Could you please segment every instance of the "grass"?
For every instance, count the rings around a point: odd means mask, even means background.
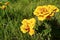
[[[50,5],[54,5],[57,6],[58,8],[60,8],[60,0],[16,0],[14,1],[14,0],[9,0],[10,1],[10,4],[9,7],[7,8],[7,11],[5,11],[5,15],[3,16],[0,15],[0,40],[40,40],[40,34],[37,34],[31,37],[31,36],[29,36],[28,34],[24,34],[20,31],[21,21],[26,18],[27,19],[34,17],[33,12],[37,6],[39,6],[39,5],[49,5],[50,4]],[[52,28],[52,32],[51,32],[52,37],[51,40],[59,40],[60,39],[60,14],[58,13],[56,14],[56,19],[57,19],[57,21],[56,20],[52,21],[52,23],[50,22],[50,24],[52,24],[51,27]],[[6,1],[6,0],[3,0],[3,1]],[[0,14],[1,14],[1,11],[0,11]],[[2,0],[1,0],[2,1]],[[8,1],[8,0],[7,0]]]

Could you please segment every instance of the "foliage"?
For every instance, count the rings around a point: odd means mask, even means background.
[[[3,4],[1,5],[4,5],[5,2],[9,2],[9,5],[5,8],[7,9],[2,10],[1,8],[0,11],[0,40],[59,40],[60,38],[60,13],[59,12],[54,15],[56,16],[52,17],[53,18],[49,21],[50,20],[46,20],[43,22],[37,20],[37,19],[33,14],[33,12],[37,6],[42,5],[48,5],[49,4],[57,6],[59,8],[60,8],[59,4],[60,6],[60,0],[1,0],[1,1]],[[28,19],[34,17],[35,17],[37,22],[35,26],[39,28],[35,28],[36,32],[35,35],[31,36],[27,34],[23,34],[20,30],[21,22],[23,19]]]

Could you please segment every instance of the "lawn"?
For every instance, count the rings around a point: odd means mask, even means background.
[[[33,13],[37,6],[43,6],[43,5],[53,5],[57,7],[60,9],[60,0],[0,0],[0,2],[6,3],[5,2],[9,2],[9,3],[6,9],[3,10],[3,9],[0,8],[0,40],[60,40],[60,11],[54,15],[55,15],[54,18],[52,18],[52,20],[49,21],[45,21],[45,23],[43,23],[41,22],[39,23],[39,21],[38,20],[35,26],[37,27],[38,25],[40,28],[38,28],[38,31],[37,31],[37,28],[36,29],[37,32],[33,36],[30,36],[28,33],[26,33],[25,34],[21,32],[20,27],[23,24],[21,23],[23,19],[29,19],[35,17],[37,21],[37,19],[36,16]],[[45,30],[45,28],[44,28],[45,26],[47,27],[47,30]],[[45,30],[46,33],[46,35],[42,31],[44,31]],[[42,37],[40,33],[42,33]],[[40,24],[42,24],[41,26]],[[43,35],[45,35],[44,37]],[[4,4],[1,4],[4,5]],[[44,25],[46,25],[44,26]],[[52,29],[50,30],[50,29]],[[1,6],[1,5],[0,5]]]

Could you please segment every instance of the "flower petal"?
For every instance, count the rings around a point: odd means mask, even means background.
[[[28,32],[27,31],[26,29],[25,31],[25,25],[21,25],[23,26],[20,26],[21,31],[24,33]]]
[[[38,16],[38,20],[42,21],[46,19],[46,17],[42,16],[44,17]]]
[[[31,36],[35,33],[34,29],[30,29],[29,33]]]

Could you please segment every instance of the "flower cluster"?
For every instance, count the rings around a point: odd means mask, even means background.
[[[56,7],[52,5],[46,5],[48,6],[44,5],[46,6],[39,6],[35,9],[34,14],[35,15],[37,16],[40,21],[42,21],[46,19],[48,19],[53,16],[54,16],[54,13],[59,11],[60,10]]]
[[[59,11],[59,10],[56,6],[50,5],[45,6],[47,5],[43,6],[38,6],[33,13],[34,13],[34,16],[35,14],[38,18],[38,20],[42,21],[46,19],[50,19],[53,15],[54,16],[55,13]],[[37,21],[33,18],[29,19],[24,19],[22,22],[22,26],[21,24],[20,28],[23,33],[30,33],[28,34],[32,36],[35,32],[34,27],[36,22]]]
[[[26,19],[25,18],[22,22],[22,26],[21,24],[20,28],[23,33],[27,33],[27,32],[32,36],[34,33],[35,32],[34,29],[35,24],[36,20],[33,18],[32,18],[28,20]]]
[[[3,9],[4,9],[8,6],[9,2],[4,2],[6,3],[0,2],[0,8]]]

